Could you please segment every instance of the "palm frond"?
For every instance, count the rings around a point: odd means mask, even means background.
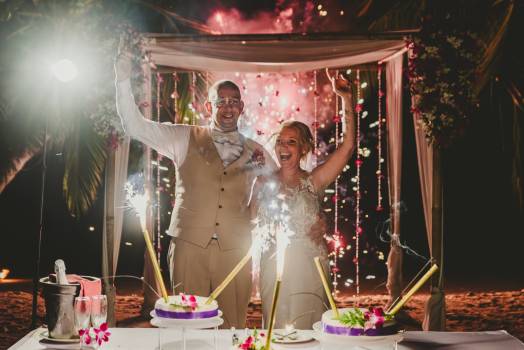
[[[512,1],[506,1],[507,5],[503,12],[503,16],[497,16],[492,20],[495,22],[488,26],[487,33],[483,39],[486,47],[482,58],[477,70],[478,74],[478,78],[476,86],[476,92],[479,93],[486,83],[491,77],[496,66],[497,59],[501,54],[500,48],[504,38],[508,30],[514,9],[514,5]]]
[[[97,192],[103,180],[103,173],[107,156],[106,144],[106,140],[94,132],[92,127],[86,122],[82,125],[78,125],[75,131],[65,139],[65,171],[63,181],[63,189],[67,207],[71,214],[76,217],[80,215],[85,214],[96,199]]]

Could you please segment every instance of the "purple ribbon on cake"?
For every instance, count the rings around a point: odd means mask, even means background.
[[[328,334],[348,336],[359,336],[361,335],[372,336],[391,335],[396,333],[396,327],[392,326],[390,327],[376,328],[372,328],[365,330],[362,328],[344,327],[334,326],[326,324],[323,324],[323,331]]]
[[[155,309],[155,312],[158,317],[177,319],[201,319],[210,318],[218,316],[218,309],[204,311],[186,312],[168,311],[157,309]]]

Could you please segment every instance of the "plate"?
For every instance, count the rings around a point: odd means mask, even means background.
[[[156,316],[153,310],[150,314],[154,317],[150,321],[151,325],[162,328],[184,328],[198,329],[213,328],[222,325],[224,321],[221,317],[222,313],[220,311],[218,316],[212,318],[200,319],[193,319],[189,320],[181,319],[172,319],[156,317]]]
[[[349,336],[328,334],[323,332],[322,331],[321,321],[320,321],[313,324],[314,338],[320,341],[341,344],[349,345],[358,346],[385,344],[393,344],[402,340],[405,334],[401,331],[397,334],[380,336]]]
[[[306,334],[302,331],[300,330],[296,330],[297,332],[297,338],[295,339],[283,338],[285,339],[278,339],[278,337],[277,333],[280,334],[285,334],[286,330],[284,329],[275,329],[273,334],[274,336],[272,340],[273,343],[284,344],[294,344],[310,342],[315,340],[310,334]]]
[[[46,330],[39,334],[40,337],[48,342],[57,344],[58,343],[67,343],[71,344],[74,343],[79,343],[79,338],[62,339],[56,338],[51,338],[49,335],[48,330]]]
[[[80,346],[79,342],[73,343],[64,343],[56,342],[45,339],[41,339],[39,342],[40,345],[47,349],[68,350],[79,350]]]

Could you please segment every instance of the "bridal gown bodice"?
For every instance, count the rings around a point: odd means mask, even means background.
[[[286,324],[294,324],[295,328],[302,329],[311,329],[313,323],[320,320],[326,299],[318,272],[313,261],[314,257],[319,256],[327,274],[327,250],[325,245],[319,245],[309,238],[310,228],[315,224],[319,217],[320,206],[318,196],[312,184],[310,175],[306,178],[301,179],[299,186],[292,188],[277,185],[274,191],[265,191],[259,198],[259,212],[258,220],[267,224],[278,221],[283,222],[281,212],[289,232],[289,244],[286,249],[284,271],[283,273],[275,326],[277,328],[284,328]],[[267,323],[273,296],[273,292],[276,276],[276,267],[275,246],[274,241],[262,255],[260,263],[260,285],[264,322]],[[276,208],[275,201],[280,204],[280,208]]]

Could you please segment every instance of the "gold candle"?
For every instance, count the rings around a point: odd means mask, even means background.
[[[334,315],[338,320],[339,317],[339,313],[334,300],[332,296],[328,282],[321,264],[320,262],[320,258],[318,256],[314,258],[314,261],[318,271],[327,296]]]
[[[161,290],[161,293],[165,302],[168,303],[168,296],[161,272],[151,241],[147,230],[143,227],[142,231],[146,245],[147,251],[153,265],[154,271]]]
[[[278,300],[281,281],[279,278],[277,278],[274,291],[272,304],[269,323],[269,326],[267,334],[266,342],[264,350],[270,350],[270,346],[273,328],[275,320],[276,315],[276,311]]]
[[[405,294],[402,298],[387,314],[392,315],[396,314],[400,309],[425,282],[438,270],[438,266],[437,265],[433,265],[411,289]]]
[[[213,300],[215,300],[220,294],[235,277],[251,258],[252,253],[252,249],[251,247],[247,253],[235,267],[226,277],[222,283],[214,290],[206,301],[206,304],[211,304]]]

